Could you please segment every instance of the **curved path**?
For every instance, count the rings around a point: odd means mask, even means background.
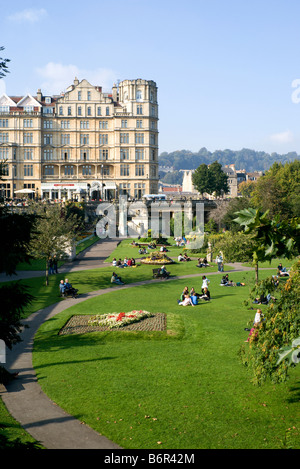
[[[66,299],[36,312],[23,321],[25,327],[21,335],[22,341],[13,347],[11,351],[7,350],[6,367],[10,372],[19,372],[18,378],[12,381],[7,386],[0,385],[0,395],[9,412],[19,423],[29,433],[47,449],[123,449],[64,411],[43,393],[38,383],[32,363],[32,355],[34,336],[42,323],[74,304],[74,299]],[[68,272],[78,270],[97,268],[103,265],[104,261],[115,248],[120,240],[103,240],[90,247],[79,256],[77,260],[60,268],[59,272]],[[88,293],[79,297],[75,302],[81,302],[108,292],[107,289]],[[147,281],[133,283],[118,287],[125,289],[161,280],[149,280]],[[250,270],[240,265],[231,264],[232,270]],[[19,273],[18,278],[33,277],[32,272]],[[11,278],[0,276],[0,281],[11,280]],[[194,277],[195,274],[175,278]],[[38,272],[35,276],[44,275],[44,272]]]

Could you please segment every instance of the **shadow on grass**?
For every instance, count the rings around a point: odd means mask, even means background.
[[[287,400],[288,403],[291,404],[295,403],[299,403],[300,399],[300,381],[299,381],[295,383],[296,385],[290,388],[290,392],[294,394],[289,398]]]

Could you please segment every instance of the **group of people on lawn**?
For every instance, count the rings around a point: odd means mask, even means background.
[[[134,258],[129,258],[125,257],[123,263],[122,261],[119,257],[119,260],[116,260],[116,258],[113,258],[112,265],[112,266],[121,268],[128,267],[136,266],[136,263]]]
[[[179,305],[186,306],[190,306],[188,305],[194,306],[198,304],[198,300],[201,299],[207,301],[211,300],[210,299],[210,292],[208,288],[210,281],[205,275],[202,277],[202,281],[201,294],[196,292],[193,286],[189,292],[189,290],[187,286],[186,286],[181,294],[180,299],[181,300],[177,300],[178,304]]]

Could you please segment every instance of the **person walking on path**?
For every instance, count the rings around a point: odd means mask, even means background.
[[[221,252],[217,255],[216,260],[218,267],[218,272],[222,272],[224,271],[223,266],[223,257]]]

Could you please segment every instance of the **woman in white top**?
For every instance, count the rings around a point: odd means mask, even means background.
[[[203,276],[202,279],[202,285],[201,290],[202,288],[202,293],[204,293],[204,289],[207,288],[208,290],[208,286],[210,282],[210,280],[205,277],[207,276]]]

